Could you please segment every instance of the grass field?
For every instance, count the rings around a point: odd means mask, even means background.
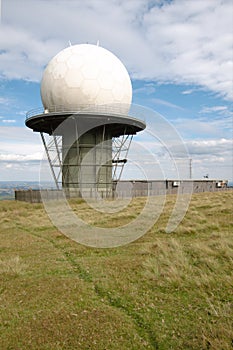
[[[189,209],[184,219],[173,234],[165,234],[165,227],[175,200],[175,196],[168,196],[164,211],[153,228],[140,239],[128,245],[113,249],[93,249],[78,244],[63,236],[50,222],[42,205],[10,201],[0,201],[0,301],[1,319],[0,332],[1,336],[0,349],[5,350],[62,350],[83,350],[92,349],[99,350],[188,349],[205,349],[222,350],[233,349],[233,279],[232,273],[233,251],[233,191],[217,193],[203,193],[193,195]],[[144,202],[142,198],[134,199],[126,213],[116,214],[113,220],[109,215],[99,216],[82,201],[72,201],[73,208],[83,218],[96,225],[107,227],[132,220],[143,207]]]

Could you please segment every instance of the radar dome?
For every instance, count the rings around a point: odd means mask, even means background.
[[[96,45],[85,44],[71,46],[59,52],[48,64],[43,74],[41,85],[41,96],[44,109],[49,112],[58,111],[78,111],[90,107],[108,105],[119,112],[127,114],[132,100],[132,87],[130,78],[126,69],[119,59],[113,54],[107,50]]]

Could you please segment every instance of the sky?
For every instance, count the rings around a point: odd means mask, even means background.
[[[131,77],[133,89],[133,103],[145,106],[163,116],[167,122],[179,135],[188,151],[188,156],[184,163],[184,177],[188,177],[188,160],[192,158],[192,176],[196,179],[201,179],[208,174],[210,178],[233,180],[233,156],[232,152],[233,120],[232,102],[233,96],[233,0],[85,0],[0,0],[0,177],[0,181],[37,181],[39,177],[39,166],[43,151],[40,136],[24,126],[26,111],[42,106],[40,95],[40,82],[45,66],[54,55],[71,44],[96,43],[112,52],[123,62]],[[166,158],[158,144],[145,133],[137,140],[154,153],[161,165]],[[168,179],[174,176],[168,162],[162,171]]]

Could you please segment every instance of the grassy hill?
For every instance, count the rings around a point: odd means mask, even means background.
[[[232,282],[233,242],[232,238],[233,224],[232,209],[233,191],[217,193],[205,193],[193,195],[188,212],[180,225],[173,234],[166,234],[164,229],[175,200],[175,196],[168,196],[165,209],[155,226],[142,238],[126,246],[112,249],[94,249],[79,245],[59,233],[49,220],[42,205],[10,201],[0,201],[0,308],[1,312],[0,329],[0,348],[4,350],[61,350],[92,349],[99,350],[188,349],[204,349],[225,350],[233,348],[233,303]],[[143,206],[144,200],[139,198],[132,202],[126,217],[118,215],[113,219],[102,215],[101,224],[106,227],[132,219]],[[72,206],[84,218],[98,225],[98,219],[84,202],[72,200]]]

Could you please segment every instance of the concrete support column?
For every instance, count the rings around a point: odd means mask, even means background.
[[[96,190],[99,194],[99,195],[104,197],[111,195],[112,185],[112,139],[110,133],[105,131],[105,126],[103,126],[89,131],[78,137],[74,134],[76,130],[71,130],[71,132],[64,134],[62,148],[63,157],[62,176],[63,188],[68,192],[70,196],[80,196],[80,191],[85,196],[92,197],[96,197]]]

